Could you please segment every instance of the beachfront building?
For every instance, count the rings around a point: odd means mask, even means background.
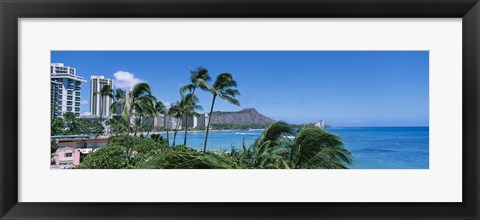
[[[177,122],[175,118],[171,116],[165,116],[162,114],[154,118],[154,124],[153,122],[154,127],[165,129],[170,129],[170,130],[174,129]]]
[[[81,84],[87,82],[81,77],[76,75],[76,69],[72,67],[66,66],[62,63],[51,63],[51,81],[55,82],[62,85],[57,85],[58,89],[57,110],[58,108],[57,116],[60,117],[66,112],[73,112],[77,117],[80,116],[81,89]]]
[[[58,148],[52,156],[51,159],[51,168],[61,169],[72,168],[79,165],[83,160],[86,155],[99,149],[104,146],[108,143],[108,138],[93,138],[89,136],[79,135],[64,135],[60,136],[54,136],[50,137],[57,143]]]
[[[325,129],[325,124],[324,120],[320,120],[314,123],[315,126],[323,129],[324,127]]]
[[[91,76],[90,79],[91,80],[90,87],[90,111],[92,115],[107,117],[107,118],[111,116],[110,109],[110,107],[113,101],[109,96],[101,96],[99,93],[104,86],[109,85],[113,88],[113,80],[111,79],[106,78],[103,76]]]
[[[57,82],[55,81],[51,81],[51,118],[57,117],[61,115],[61,109],[59,108],[60,104],[59,100],[61,95],[62,87],[62,83]]]
[[[206,127],[206,113],[201,113],[198,117],[196,116],[193,117],[193,122],[194,122],[193,126],[194,128],[201,127]]]
[[[79,149],[68,147],[64,147],[57,149],[54,156],[53,157],[53,164],[63,166],[76,166],[80,164],[81,157],[81,153]]]
[[[188,126],[186,127],[191,128],[195,128],[206,127],[206,117],[204,113],[202,113],[198,116],[188,116],[188,121],[184,120],[187,118],[185,117],[183,117],[182,122],[182,127]]]

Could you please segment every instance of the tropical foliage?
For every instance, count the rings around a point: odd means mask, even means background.
[[[352,162],[352,154],[345,148],[339,136],[325,131],[312,125],[306,125],[298,129],[284,122],[280,121],[271,124],[249,147],[243,143],[242,149],[232,148],[230,152],[224,151],[213,151],[201,152],[183,145],[169,146],[160,136],[154,135],[149,138],[143,138],[124,135],[112,137],[107,145],[99,150],[87,156],[79,168],[100,169],[134,168],[149,169],[346,169]]]
[[[98,121],[79,118],[77,118],[74,114],[70,112],[66,112],[63,116],[63,118],[58,117],[51,120],[51,136],[62,135],[96,135],[103,132],[104,128],[102,124]]]
[[[207,83],[212,80],[208,73],[207,69],[200,67],[195,70],[190,69],[190,83],[185,85],[180,88],[180,93],[182,97],[182,102],[181,100],[180,106],[183,111],[184,122],[185,126],[184,144],[185,146],[187,142],[188,124],[188,118],[198,114],[194,110],[200,110],[202,107],[197,105],[198,99],[195,95],[196,88],[199,88],[205,91],[210,91],[211,89],[210,85]],[[187,90],[190,91],[190,94],[186,95],[185,94]]]
[[[267,127],[260,137],[256,139],[254,143],[248,147],[245,146],[240,150],[233,148],[230,154],[233,158],[246,164],[248,168],[255,168],[259,169],[268,168],[314,169],[323,168],[341,169],[346,168],[353,162],[352,153],[343,147],[343,142],[339,136],[312,125],[307,125],[300,127],[297,131],[290,125],[284,122],[280,121],[273,123]]]
[[[103,101],[107,98],[106,97],[114,98],[113,89],[111,85],[105,85],[98,91],[94,92],[95,97],[96,96],[98,95],[100,99],[100,103],[106,103]],[[100,120],[103,121],[103,115],[105,111],[105,107],[107,106],[101,105],[99,106],[100,114]]]
[[[312,125],[291,125],[282,121],[275,122],[267,126],[263,125],[247,125],[243,127],[239,125],[211,125],[209,119],[207,124],[203,151],[198,151],[187,146],[188,121],[190,117],[200,115],[197,111],[201,110],[196,92],[198,88],[213,95],[209,113],[211,117],[217,98],[223,100],[234,105],[241,105],[237,97],[241,93],[236,89],[237,85],[231,73],[222,73],[218,75],[212,85],[208,84],[211,79],[206,68],[199,68],[190,71],[190,82],[180,88],[180,99],[168,107],[152,95],[150,86],[146,83],[138,83],[133,88],[126,91],[120,89],[114,90],[109,86],[104,86],[98,94],[101,98],[110,97],[114,100],[109,109],[113,116],[106,120],[103,126],[103,113],[101,109],[100,120],[90,120],[77,118],[72,112],[64,113],[62,118],[53,118],[51,122],[51,135],[86,134],[98,134],[104,132],[104,125],[109,127],[110,137],[108,144],[87,155],[78,168],[85,169],[131,169],[135,168],[144,169],[341,169],[348,168],[353,161],[351,152],[344,147],[341,138],[337,135]],[[215,129],[230,128],[253,128],[265,128],[262,134],[249,147],[243,142],[240,148],[234,147],[229,151],[207,151],[208,141],[208,134],[211,127]],[[176,135],[181,128],[185,130],[183,145],[176,145]],[[157,128],[153,128],[153,119],[163,115],[164,124]],[[154,129],[167,131],[167,135],[164,139],[160,134],[149,134]],[[52,153],[57,147],[56,142],[51,142],[51,149]],[[169,133],[173,129],[173,140],[170,146]],[[137,137],[137,131],[142,133]]]

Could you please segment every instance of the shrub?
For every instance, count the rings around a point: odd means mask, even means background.
[[[125,148],[123,146],[108,144],[103,147],[94,152],[93,152],[86,156],[85,160],[80,164],[79,168],[82,169],[123,169],[128,168],[129,162],[128,156],[127,156]]]
[[[127,150],[128,152],[133,151],[139,154],[147,153],[153,151],[157,150],[164,147],[167,147],[165,143],[163,142],[157,142],[149,138],[144,138],[125,135],[121,135],[121,136],[110,137],[109,143],[116,145],[124,146]]]
[[[242,167],[226,154],[221,152],[200,152],[185,146],[174,146],[176,147],[166,148],[161,150],[143,163],[138,165],[137,168],[150,169],[237,169]]]

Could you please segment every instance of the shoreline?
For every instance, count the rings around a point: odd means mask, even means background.
[[[214,131],[262,131],[265,129],[216,129],[214,130],[210,129],[209,132]],[[149,135],[154,134],[166,134],[167,131],[152,131],[150,132],[137,132],[137,136],[138,135],[142,134],[145,135],[148,133]],[[206,132],[206,130],[188,130],[188,133],[197,133]],[[183,133],[186,131],[184,130],[178,130],[178,134]],[[171,133],[175,132],[172,130],[168,132]],[[130,134],[133,135],[133,134],[134,133]]]

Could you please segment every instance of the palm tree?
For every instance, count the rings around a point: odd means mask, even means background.
[[[65,112],[63,115],[64,121],[67,123],[73,123],[76,118],[75,114],[72,112]]]
[[[119,136],[117,135],[121,132],[123,132],[127,130],[126,125],[127,127],[127,125],[124,119],[125,118],[119,117],[121,118],[112,118],[106,121],[106,124],[110,126],[111,127],[111,131],[113,132],[115,136]]]
[[[228,102],[238,106],[240,105],[240,102],[234,97],[240,94],[238,90],[234,89],[237,85],[236,81],[235,81],[230,73],[223,73],[218,75],[213,85],[209,90],[213,94],[213,98],[210,111],[209,117],[204,144],[204,148],[203,150],[205,153],[207,144],[209,131],[209,127],[212,120],[212,114],[215,102],[217,96],[222,99],[228,101]]]
[[[166,111],[166,108],[164,104],[160,101],[156,101],[156,103],[154,105],[154,114],[151,116],[155,118],[156,117],[162,114],[165,115]],[[147,135],[148,137],[148,132]],[[165,118],[164,119],[165,121]],[[165,128],[164,129],[165,131]],[[168,134],[167,135],[168,137]],[[168,147],[168,144],[167,145]]]
[[[320,168],[335,169],[341,169],[348,168],[346,165],[352,164],[352,153],[343,147],[343,143],[339,136],[319,128],[312,125],[306,125],[302,127],[296,132],[292,126],[282,121],[278,121],[273,123],[267,127],[260,137],[256,139],[252,145],[247,148],[243,143],[243,150],[232,149],[230,155],[235,159],[247,165],[248,168],[265,169],[279,168],[308,169],[316,169]]]
[[[207,83],[212,80],[208,73],[208,70],[204,68],[200,67],[199,67],[195,70],[190,69],[190,81],[192,82],[181,87],[180,91],[181,95],[185,94],[187,90],[191,92],[193,94],[195,94],[195,89],[200,88],[203,90],[208,91],[210,87]]]
[[[199,88],[205,91],[209,91],[210,89],[208,82],[212,80],[208,73],[208,70],[204,68],[200,67],[199,67],[195,70],[190,69],[190,83],[185,85],[181,87],[180,92],[182,97],[186,95],[185,94],[187,90],[191,92],[190,94],[194,97],[195,97],[195,92],[197,88]],[[185,116],[185,145],[186,143],[187,134],[188,128],[188,118],[189,117]],[[191,103],[192,107],[195,103]],[[190,100],[194,102],[194,99]]]
[[[199,114],[195,111],[197,110],[201,110],[202,108],[201,106],[197,105],[198,99],[195,95],[191,93],[192,94],[186,94],[188,95],[182,97],[182,99],[179,104],[180,110],[182,113],[182,118],[185,118],[185,124],[184,122],[185,127],[184,144],[185,146],[187,141],[188,121],[188,117],[194,116],[198,116]]]
[[[175,146],[176,140],[176,136],[178,132],[179,127],[181,123],[182,113],[180,106],[180,102],[177,101],[177,103],[173,104],[169,109],[167,113],[170,117],[174,117],[176,119],[176,123],[174,127],[174,134],[172,146]]]
[[[149,84],[145,83],[139,83],[134,86],[134,88],[127,92],[124,113],[123,111],[123,115],[126,119],[128,124],[128,135],[131,131],[131,119],[134,113],[136,117],[140,117],[148,113],[154,112],[154,105],[152,104],[156,102],[155,97],[151,93]]]
[[[108,85],[104,85],[100,90],[101,91],[95,91],[94,94],[95,96],[98,95],[100,96],[100,103],[104,103],[104,99],[107,97],[114,98],[113,90],[111,85],[107,84]],[[104,105],[100,105],[100,120],[102,123],[103,119]]]
[[[294,168],[306,169],[325,168],[341,169],[348,168],[345,164],[351,165],[353,161],[351,152],[343,147],[343,142],[338,135],[328,132],[313,125],[305,125],[299,129],[292,147],[291,159],[291,163]]]
[[[246,160],[249,165],[249,167],[262,169],[267,168],[267,169],[290,168],[289,161],[291,149],[291,145],[294,143],[287,137],[294,134],[294,128],[290,125],[284,122],[280,121],[271,124],[268,126],[259,138],[255,139],[254,143],[248,149],[244,146],[244,153],[247,157]]]
[[[136,123],[134,135],[135,137],[139,129],[142,133],[143,132],[147,131],[147,136],[149,133],[153,128],[150,124],[146,124],[145,121],[147,118],[151,117],[152,119],[157,116],[156,106],[157,104],[156,98],[152,96],[150,100],[145,100],[145,103],[142,103],[141,107],[137,110],[138,114],[136,114],[135,123]]]
[[[121,107],[122,112],[125,107],[126,97],[126,93],[124,90],[120,89],[116,89],[113,97],[113,101],[110,107],[110,110],[112,114],[116,113]]]
[[[73,134],[75,126],[75,122],[76,118],[75,114],[72,112],[64,112],[63,115],[64,121],[68,128],[69,133],[72,134]]]

